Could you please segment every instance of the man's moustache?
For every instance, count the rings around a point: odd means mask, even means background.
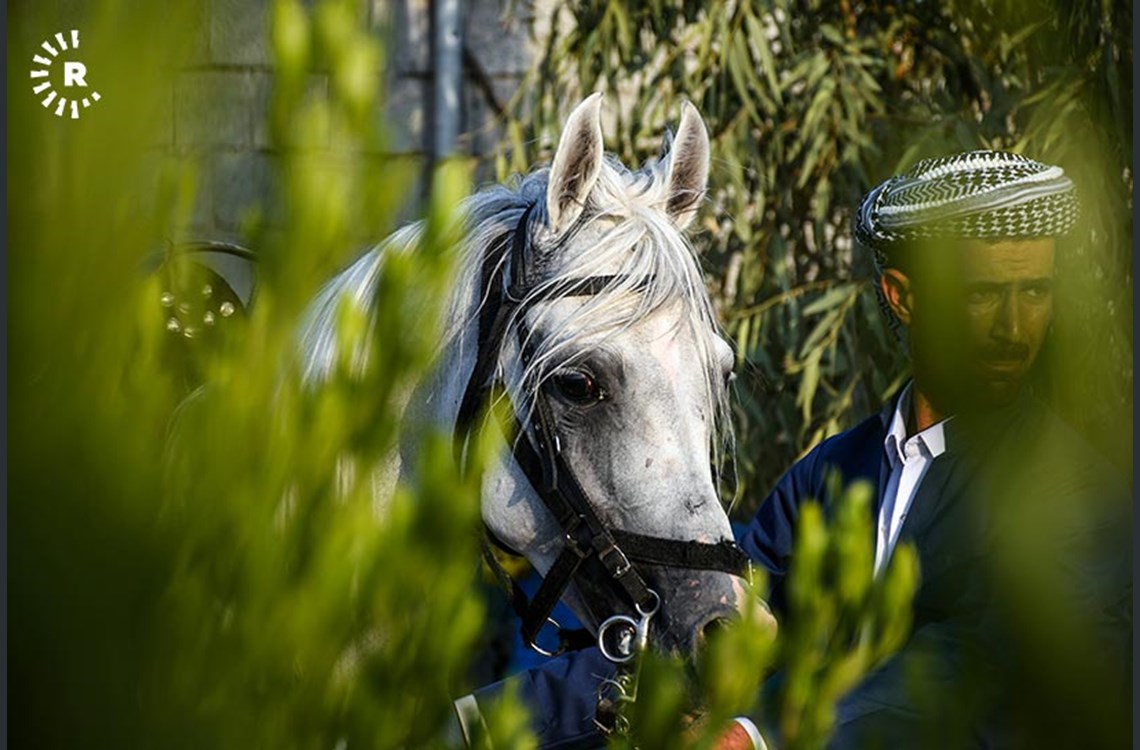
[[[1002,362],[1023,361],[1027,359],[1029,355],[1029,347],[1023,344],[1011,344],[1007,345],[988,347],[980,351],[982,361],[995,362]]]

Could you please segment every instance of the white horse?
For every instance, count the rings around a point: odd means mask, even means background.
[[[596,632],[613,616],[625,624],[607,650],[622,661],[634,636],[669,651],[692,654],[710,625],[735,614],[742,600],[740,556],[713,476],[713,466],[731,447],[726,381],[733,363],[732,350],[719,335],[694,251],[683,235],[705,194],[710,147],[705,126],[693,105],[684,104],[676,138],[666,138],[661,158],[633,172],[603,153],[599,93],[578,104],[565,126],[551,167],[523,176],[514,188],[492,185],[464,201],[466,235],[460,247],[458,282],[448,309],[447,332],[434,373],[412,396],[408,406],[462,440],[485,421],[479,406],[499,383],[519,427],[512,451],[498,457],[485,471],[481,514],[492,539],[526,556],[547,581],[529,612],[527,639],[535,637],[554,601],[560,594],[587,627]],[[312,383],[327,377],[338,360],[337,306],[345,294],[368,309],[385,253],[415,247],[422,227],[411,224],[368,253],[328,284],[311,307],[300,337],[305,378]],[[392,476],[413,463],[408,455],[396,455]]]

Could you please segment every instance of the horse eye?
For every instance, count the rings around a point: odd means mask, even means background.
[[[579,371],[568,370],[556,374],[553,379],[554,385],[560,395],[569,401],[581,404],[593,403],[602,399],[602,394],[596,382],[589,374]]]

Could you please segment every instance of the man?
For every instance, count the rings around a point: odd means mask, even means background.
[[[1035,616],[1053,612],[1047,595],[1073,606],[1062,608],[1066,635],[1055,658],[1071,684],[1106,686],[1099,678],[1114,676],[1118,694],[1128,686],[1131,626],[1130,492],[1115,470],[1037,401],[1026,386],[1047,339],[1053,312],[1056,239],[1070,230],[1078,215],[1074,188],[1061,170],[1015,155],[983,151],[926,161],[875,188],[861,201],[856,220],[856,240],[874,252],[879,297],[910,354],[913,378],[880,414],[822,443],[783,477],[740,539],[745,551],[771,573],[773,609],[781,612],[798,508],[806,499],[819,498],[828,509],[827,473],[837,470],[845,483],[864,478],[876,488],[875,570],[880,572],[901,539],[915,543],[923,577],[913,605],[913,633],[903,650],[856,688],[839,706],[834,747],[1025,744],[1040,730],[1037,711],[1072,708],[1044,690],[1015,708],[998,693],[1059,679],[1055,670],[1033,668],[1042,648],[1014,648],[1023,633],[1049,641]],[[978,698],[974,706],[951,705],[967,696]],[[1106,721],[1120,721],[1123,700]]]
[[[857,212],[856,239],[874,253],[879,298],[911,357],[913,378],[880,414],[820,444],[782,478],[739,539],[746,553],[770,573],[772,609],[784,617],[784,578],[790,568],[798,510],[806,500],[819,500],[827,513],[833,506],[828,477],[837,472],[844,484],[863,479],[875,486],[875,571],[883,570],[900,541],[912,541],[919,555],[922,581],[913,604],[913,634],[900,652],[868,677],[839,703],[833,747],[1019,746],[1039,738],[1041,711],[1074,714],[1080,737],[1088,747],[1089,727],[1117,729],[1120,710],[1099,711],[1066,694],[1066,687],[1104,686],[1112,678],[1117,696],[1126,692],[1131,637],[1130,512],[1128,486],[1111,467],[1035,399],[1026,386],[1048,337],[1053,311],[1056,238],[1072,229],[1078,208],[1073,186],[1062,170],[1011,154],[985,151],[926,161],[870,191]],[[568,748],[593,744],[591,699],[607,666],[589,649],[522,676],[522,694],[536,709],[541,747]],[[755,723],[742,717],[722,739],[723,748],[762,745]],[[1055,669],[1034,669],[1044,648],[1050,648]],[[775,730],[766,730],[769,746],[780,746]]]

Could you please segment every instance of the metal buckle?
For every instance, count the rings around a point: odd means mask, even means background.
[[[599,559],[612,575],[619,578],[629,572],[632,566],[625,554],[616,544],[610,544],[605,548],[598,552]],[[620,557],[616,565],[612,566],[608,560],[609,556],[615,553]]]

